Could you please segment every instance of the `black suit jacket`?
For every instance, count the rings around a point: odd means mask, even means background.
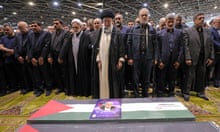
[[[29,37],[32,33],[33,35],[33,32],[29,30],[25,35],[22,35],[22,33],[17,33],[16,36],[16,40],[15,44],[16,42],[15,54],[15,58],[18,58],[20,56],[24,57],[28,55],[27,54],[29,51],[31,46],[29,42],[28,44],[28,35]]]
[[[171,53],[170,50],[171,50],[169,45],[168,38],[167,39],[168,35],[167,29],[163,29],[163,30],[159,32],[158,36],[159,52],[159,61],[163,62],[165,65],[170,61],[172,62],[170,63],[180,62],[180,63],[182,62],[183,50],[182,38],[182,34],[181,30],[176,29],[175,28],[173,32],[174,34],[174,45],[172,51],[173,49],[172,54],[172,60],[170,60]]]
[[[50,52],[48,56],[49,57],[53,57],[51,58],[58,57],[59,54],[62,48],[64,43],[64,39],[67,32],[66,30],[60,30],[60,32],[58,36],[57,37],[56,39],[56,32],[53,32],[51,36],[51,39]]]
[[[51,39],[51,34],[48,32],[44,31],[40,31],[40,33],[39,38],[36,38],[35,33],[31,34],[28,38],[28,43],[30,43],[31,47],[29,52],[28,55],[28,56],[30,59],[35,58],[44,57],[42,58],[47,58],[48,54],[49,54]]]
[[[131,59],[139,59],[140,57],[140,38],[142,34],[141,33],[141,26],[140,24],[135,26],[130,30],[127,40],[128,54],[128,58]],[[155,29],[149,25],[148,26],[148,47],[146,49],[146,59],[150,59],[157,60],[158,58],[158,48],[157,35]]]

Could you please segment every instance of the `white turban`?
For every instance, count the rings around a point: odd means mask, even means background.
[[[82,25],[82,23],[80,19],[75,18],[70,22],[72,23],[76,22],[77,23],[81,25]]]

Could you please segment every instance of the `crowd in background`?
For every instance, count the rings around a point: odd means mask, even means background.
[[[184,23],[181,15],[168,14],[158,21],[158,26],[155,26],[155,22],[149,19],[149,10],[145,8],[140,9],[136,20],[127,22],[127,25],[123,25],[123,15],[119,13],[114,14],[111,10],[105,10],[101,13],[100,18],[90,19],[86,23],[75,17],[71,22],[71,27],[65,26],[62,20],[58,19],[54,19],[51,26],[44,30],[40,22],[36,21],[29,23],[22,21],[17,23],[18,32],[14,32],[13,26],[6,24],[0,26],[0,97],[15,91],[21,90],[21,94],[25,94],[33,90],[35,97],[41,96],[45,91],[45,96],[49,96],[56,87],[56,94],[64,92],[69,96],[91,96],[94,98],[124,98],[125,91],[129,90],[133,91],[133,97],[149,97],[149,86],[153,89],[152,96],[159,97],[171,97],[175,96],[175,89],[178,84],[185,102],[190,100],[190,91],[196,91],[198,97],[209,100],[205,93],[205,88],[213,81],[216,88],[220,88],[220,16],[215,17],[209,24],[205,24],[205,14],[201,13],[195,14],[193,19],[194,25],[190,28]]]

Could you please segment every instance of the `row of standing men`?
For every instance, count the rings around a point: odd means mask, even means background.
[[[204,18],[204,13],[196,14],[193,20],[195,26],[181,30],[174,28],[175,22],[175,16],[171,14],[166,15],[166,28],[158,32],[150,25],[148,24],[149,10],[143,7],[138,14],[140,23],[131,28],[125,28],[118,22],[122,16],[118,13],[115,17],[113,12],[108,10],[103,11],[100,17],[103,22],[103,27],[93,32],[81,31],[82,23],[78,18],[71,21],[73,32],[71,33],[62,29],[63,22],[57,18],[53,22],[56,31],[51,34],[49,32],[43,31],[40,23],[36,21],[31,23],[32,31],[28,30],[26,22],[19,22],[18,27],[21,32],[15,35],[10,25],[4,25],[5,36],[1,38],[0,48],[1,52],[0,64],[1,68],[1,78],[7,78],[10,91],[16,87],[16,80],[19,80],[22,89],[22,93],[25,93],[33,87],[35,96],[40,96],[46,89],[46,96],[50,95],[54,84],[58,89],[57,93],[64,92],[68,95],[91,96],[94,98],[119,98],[123,97],[124,84],[128,84],[128,79],[133,85],[134,93],[136,97],[148,97],[148,90],[150,82],[150,75],[153,70],[153,82],[156,82],[154,89],[156,96],[163,97],[167,92],[167,96],[174,96],[175,81],[178,69],[181,71],[181,88],[184,100],[189,101],[189,92],[193,87],[198,93],[198,97],[208,100],[205,94],[205,79],[206,67],[211,65],[214,60],[214,49],[212,36],[210,30],[203,28]],[[6,82],[1,81],[1,90],[4,95],[6,92]],[[114,17],[116,26],[113,26],[113,19]],[[141,83],[142,91],[138,90]],[[3,74],[3,69],[8,74]],[[132,69],[128,73],[126,69]],[[182,24],[178,25],[183,28]],[[51,68],[52,72],[47,69]]]

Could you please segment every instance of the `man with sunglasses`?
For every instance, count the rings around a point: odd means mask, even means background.
[[[209,100],[207,96],[205,94],[205,79],[206,67],[211,65],[213,63],[214,57],[214,51],[212,39],[210,30],[208,29],[203,28],[204,20],[205,20],[204,13],[199,13],[194,16],[193,20],[194,22],[194,26],[183,30],[183,38],[185,53],[186,73],[186,84],[184,88],[182,89],[183,97],[185,101],[189,101],[189,93],[192,87],[194,89],[193,90],[197,92],[197,96],[203,99],[208,100]]]

